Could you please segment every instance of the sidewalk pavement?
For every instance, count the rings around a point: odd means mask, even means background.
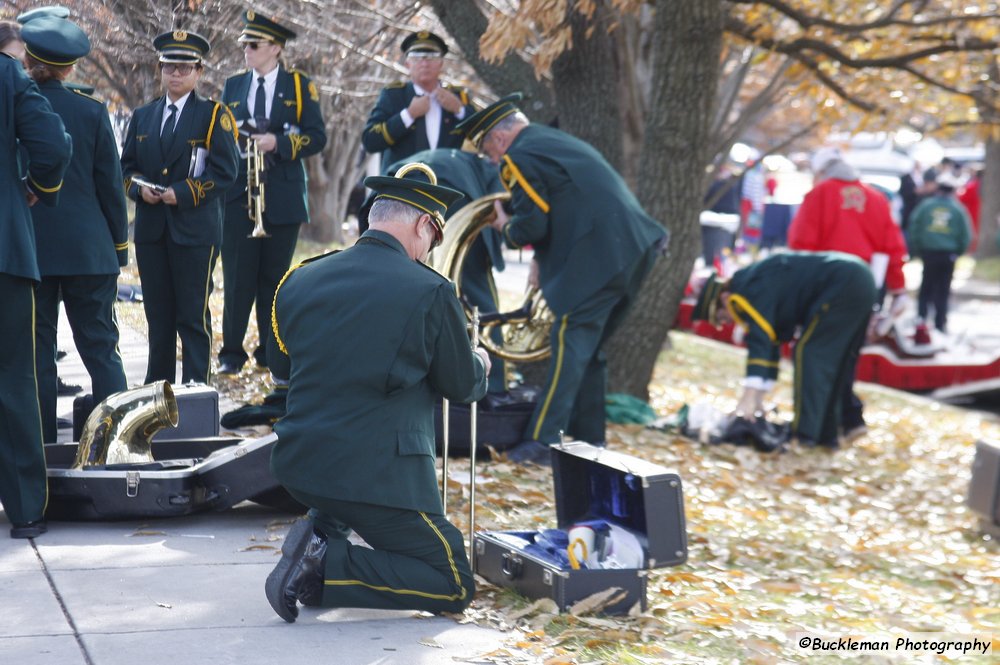
[[[178,663],[259,665],[279,663],[386,664],[427,665],[456,662],[484,662],[479,656],[499,648],[507,637],[503,632],[407,611],[302,609],[297,623],[289,626],[272,611],[264,595],[264,579],[278,561],[282,539],[294,517],[247,501],[228,511],[138,522],[50,522],[48,533],[32,541],[10,539],[5,515],[0,521],[0,606],[5,620],[0,624],[0,664],[37,665],[172,665]],[[122,325],[121,347],[130,386],[140,384],[144,375],[146,342],[142,335]],[[66,319],[60,323],[59,347],[69,353],[59,364],[60,376],[89,390],[89,378],[75,349]],[[72,397],[59,399],[59,416],[72,418]],[[234,406],[222,404],[222,413]]]

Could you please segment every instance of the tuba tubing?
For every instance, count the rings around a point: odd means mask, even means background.
[[[82,430],[76,457],[70,469],[79,470],[91,467],[113,464],[146,463],[152,462],[151,439],[154,434],[167,426],[176,427],[178,422],[178,410],[175,397],[169,382],[162,380],[151,384],[113,394],[97,405],[86,420]]]
[[[534,362],[546,359],[552,354],[549,335],[554,318],[538,289],[528,289],[521,307],[512,312],[481,315],[479,343],[491,353],[511,362]],[[509,199],[509,193],[501,192],[478,198],[460,209],[446,224],[441,245],[435,249],[430,258],[430,266],[456,284],[461,294],[461,271],[468,252],[476,238],[488,225],[495,201]],[[493,342],[490,333],[493,326],[500,326],[504,342],[498,345]],[[465,306],[467,316],[471,319],[472,310]]]

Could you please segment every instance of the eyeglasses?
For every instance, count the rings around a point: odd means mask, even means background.
[[[259,48],[260,44],[259,42],[245,42],[243,46],[244,46],[244,49],[256,50]]]
[[[434,239],[432,242],[430,250],[433,250],[441,244],[443,240],[443,232],[435,221],[434,218],[428,215],[427,217],[433,231]]]
[[[162,72],[169,75],[170,74],[177,73],[183,76],[189,75],[195,69],[195,65],[191,64],[163,63],[162,62],[161,67]]]
[[[442,59],[442,55],[440,53],[430,52],[412,52],[406,55],[408,60],[421,61],[437,61]]]

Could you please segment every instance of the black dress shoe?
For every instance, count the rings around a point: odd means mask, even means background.
[[[57,418],[57,429],[72,429],[73,425],[72,421],[66,418]]]
[[[323,538],[316,534],[309,519],[299,519],[289,531],[282,546],[282,557],[265,582],[265,592],[269,603],[274,611],[284,620],[289,623],[294,623],[298,615],[297,601],[301,601],[306,605],[319,605],[322,599],[322,595],[327,544]]]
[[[59,377],[57,377],[57,396],[67,396],[74,395],[81,392],[83,389],[81,386],[73,384],[67,384]]]
[[[14,524],[10,531],[11,538],[35,538],[47,532],[47,525],[44,519],[37,520],[22,524]]]
[[[508,460],[522,465],[530,463],[546,467],[551,467],[551,447],[534,440],[527,440],[511,448],[506,451],[506,456]]]
[[[56,361],[59,361],[66,357],[67,353],[67,352],[61,350],[57,350],[56,355]]]
[[[221,375],[237,375],[240,371],[241,367],[231,363],[224,362],[220,364],[220,365],[217,373]]]

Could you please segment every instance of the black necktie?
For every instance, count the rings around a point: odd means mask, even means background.
[[[254,117],[257,118],[267,118],[266,105],[265,78],[262,76],[257,79],[258,84],[255,96]]]
[[[166,153],[172,145],[173,140],[178,108],[175,104],[169,104],[167,108],[170,112],[162,128],[160,137],[161,143],[161,148],[162,152]]]

